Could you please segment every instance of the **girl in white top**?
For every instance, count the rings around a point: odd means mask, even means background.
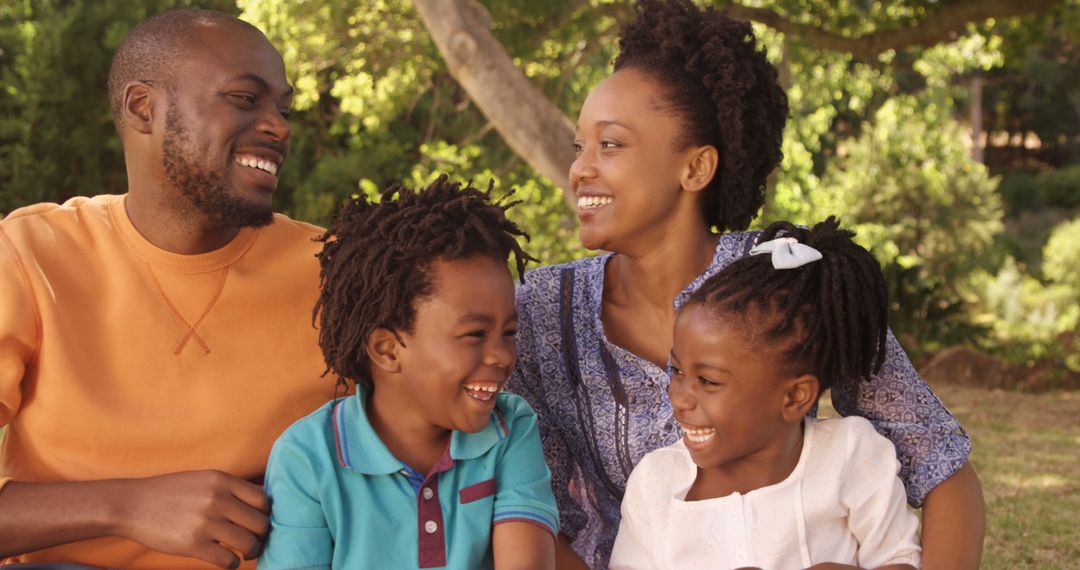
[[[885,355],[887,293],[878,265],[871,255],[852,241],[853,233],[839,229],[834,217],[807,230],[782,221],[767,228],[748,257],[735,262],[704,283],[683,307],[676,321],[668,394],[684,435],[681,441],[646,455],[630,476],[622,506],[622,520],[611,558],[611,569],[785,568],[917,568],[920,560],[916,515],[908,511],[893,444],[878,434],[867,420],[857,417],[819,421],[810,418],[820,393],[832,383],[858,383],[880,369]]]

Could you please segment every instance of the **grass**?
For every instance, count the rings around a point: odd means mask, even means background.
[[[980,477],[986,502],[987,529],[982,568],[991,570],[1022,568],[1059,569],[1080,567],[1080,391],[1064,391],[1035,394],[954,386],[935,386],[935,391],[965,427],[973,439],[973,450],[970,460]],[[835,415],[823,399],[822,415]]]

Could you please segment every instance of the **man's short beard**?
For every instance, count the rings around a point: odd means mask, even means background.
[[[206,169],[188,149],[191,141],[190,132],[182,120],[175,101],[170,101],[165,123],[166,129],[163,141],[163,166],[167,178],[197,210],[203,213],[212,223],[225,227],[261,227],[273,222],[272,206],[252,203],[242,199],[235,194],[231,185],[226,181],[222,172]]]

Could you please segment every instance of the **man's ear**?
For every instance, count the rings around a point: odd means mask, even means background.
[[[396,332],[383,328],[376,328],[368,337],[366,349],[373,366],[387,373],[397,373],[401,370],[400,350],[404,345]]]
[[[149,134],[152,130],[154,114],[154,101],[156,93],[149,84],[139,81],[131,81],[124,85],[121,112],[123,116],[123,124],[129,126],[135,131],[142,134]]]
[[[692,192],[700,192],[712,181],[717,171],[719,156],[718,151],[715,146],[705,145],[691,149],[689,159],[683,171],[681,183],[684,190]]]
[[[787,422],[801,421],[809,412],[817,401],[820,393],[820,383],[816,376],[809,374],[805,374],[786,381],[784,385],[782,412],[783,419]]]

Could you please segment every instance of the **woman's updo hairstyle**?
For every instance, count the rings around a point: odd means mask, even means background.
[[[652,76],[667,92],[667,109],[680,117],[683,127],[682,146],[711,144],[718,149],[720,158],[716,174],[705,191],[704,213],[707,224],[723,230],[745,230],[763,205],[767,177],[782,159],[782,135],[788,113],[787,98],[778,81],[777,72],[758,49],[750,23],[733,20],[713,8],[700,9],[689,0],[639,0],[636,5],[636,18],[623,26],[619,39],[620,53],[615,61],[614,70],[635,69]]]

